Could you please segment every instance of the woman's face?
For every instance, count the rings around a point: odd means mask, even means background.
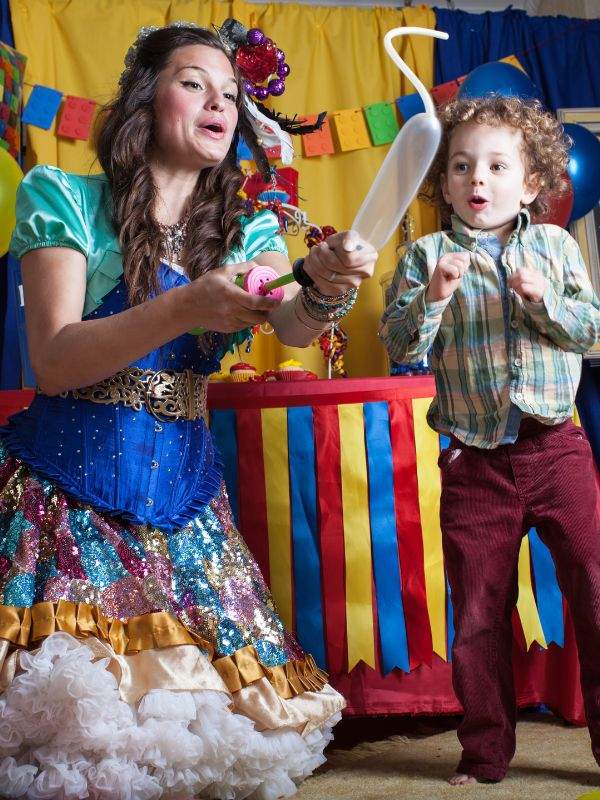
[[[221,50],[203,45],[189,45],[178,49],[173,52],[167,65],[160,74],[154,104],[155,126],[155,156],[163,163],[178,168],[198,170],[218,165],[226,156],[236,129],[238,114],[236,104],[238,89],[231,63]]]

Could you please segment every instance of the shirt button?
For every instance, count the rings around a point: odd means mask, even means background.
[[[171,352],[169,357],[171,358],[169,359],[173,359],[172,360],[176,358],[176,357],[175,353]]]
[[[159,465],[159,462],[156,460],[152,460],[151,463],[151,468],[153,469],[157,469]]]
[[[163,428],[159,423],[155,424],[154,431],[157,432],[162,432]]]
[[[520,367],[522,363],[522,361],[520,358],[516,358],[514,361],[514,365],[517,367]]]
[[[152,498],[147,498],[146,501],[146,506],[152,506],[154,502]]]
[[[514,329],[518,328],[518,321],[514,319],[513,319],[510,324],[512,325],[510,326]]]

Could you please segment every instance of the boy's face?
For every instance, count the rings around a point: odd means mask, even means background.
[[[442,176],[442,192],[447,203],[451,204],[455,213],[471,228],[485,230],[496,234],[504,243],[513,229],[521,207],[532,202],[540,190],[534,177],[527,177],[522,152],[522,132],[508,125],[491,126],[468,121],[457,126],[451,135],[447,173]]]

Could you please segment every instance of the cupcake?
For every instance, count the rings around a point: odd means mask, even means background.
[[[230,367],[230,379],[234,382],[246,382],[255,379],[257,371],[255,367],[245,362],[237,362]]]
[[[277,372],[277,379],[284,381],[307,380],[313,380],[317,378],[315,373],[305,370],[300,362],[293,359],[291,359],[278,365]]]
[[[294,380],[298,377],[296,373],[303,371],[303,367],[299,361],[292,359],[290,359],[279,364],[277,368],[277,376],[279,380]]]
[[[214,372],[209,377],[209,382],[227,382],[231,379],[229,373],[221,372]]]

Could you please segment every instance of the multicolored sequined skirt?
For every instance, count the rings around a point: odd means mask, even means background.
[[[298,783],[318,766],[345,701],[326,682],[326,677],[284,628],[257,565],[233,523],[225,490],[186,526],[172,533],[129,524],[85,506],[0,447],[0,727],[0,796],[123,798],[193,797],[263,798],[269,800],[293,794]]]

